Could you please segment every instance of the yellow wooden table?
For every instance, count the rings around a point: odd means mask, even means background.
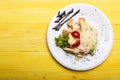
[[[44,80],[42,79],[49,80],[97,80],[120,80],[120,8],[119,10],[120,4],[120,0],[0,0],[0,80]],[[51,55],[48,49],[47,45],[46,36],[48,25],[51,19],[56,12],[63,7],[74,3],[85,3],[93,5],[97,7],[103,11],[108,17],[111,21],[114,33],[114,45],[109,57],[107,59],[103,64],[96,68],[88,71],[80,72],[72,71],[63,67],[56,62]]]

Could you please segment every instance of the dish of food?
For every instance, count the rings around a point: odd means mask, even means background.
[[[72,4],[60,10],[55,15],[52,19],[49,25],[48,29],[47,38],[48,46],[52,55],[56,60],[58,62],[65,67],[74,70],[79,70],[77,71],[88,70],[94,68],[103,63],[108,56],[112,48],[113,40],[113,32],[112,27],[107,17],[97,8],[93,6],[86,4]]]
[[[97,44],[97,38],[98,34],[97,36],[98,32],[97,29],[95,27],[91,27],[88,23],[87,25],[85,18],[79,18],[78,22],[74,22],[74,20],[72,19],[68,20],[67,24],[68,28],[69,29],[63,29],[62,31],[62,35],[58,35],[60,36],[57,38],[55,37],[56,46],[62,47],[61,48],[65,51],[73,54],[77,57],[75,59],[77,60],[83,57],[83,55],[91,54],[89,55],[93,56],[94,54],[94,49],[96,48]]]

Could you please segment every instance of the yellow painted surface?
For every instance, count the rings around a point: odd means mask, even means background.
[[[0,80],[120,80],[120,8],[120,0],[0,0]],[[96,68],[88,71],[80,72],[72,71],[63,67],[56,62],[51,55],[48,49],[47,45],[46,36],[48,25],[52,17],[57,11],[65,6],[66,6],[74,3],[85,3],[93,5],[97,7],[103,11],[111,21],[114,33],[114,43],[113,48],[108,58],[103,64]]]

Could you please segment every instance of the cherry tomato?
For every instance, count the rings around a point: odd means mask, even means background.
[[[72,33],[71,31],[71,35],[75,38],[80,38],[80,35],[78,31],[73,31]]]
[[[80,39],[76,39],[78,40],[70,46],[72,47],[76,47],[80,45]]]

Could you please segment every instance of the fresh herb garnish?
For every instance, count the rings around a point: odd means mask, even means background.
[[[69,35],[64,36],[60,35],[59,36],[58,38],[55,38],[56,46],[58,46],[62,48],[69,47],[70,46],[68,42],[69,37],[67,36]]]

